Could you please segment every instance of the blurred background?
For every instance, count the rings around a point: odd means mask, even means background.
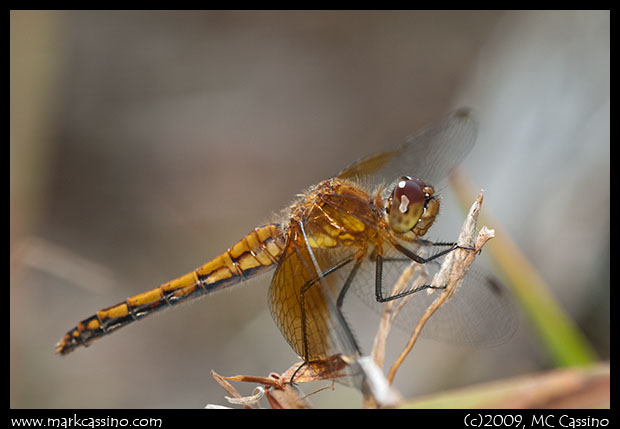
[[[474,107],[480,122],[479,142],[462,166],[475,189],[485,188],[484,211],[493,215],[537,268],[558,301],[584,333],[600,360],[609,359],[610,45],[610,12],[334,12],[185,12],[13,11],[11,15],[10,253],[10,407],[33,408],[143,407],[202,408],[208,403],[225,404],[224,393],[208,373],[265,375],[283,371],[298,360],[279,332],[266,307],[270,275],[137,323],[63,358],[54,355],[54,344],[77,322],[99,310],[190,271],[225,250],[254,227],[267,223],[303,189],[333,175],[358,157],[384,149],[458,106]],[[396,387],[407,397],[543,370],[554,366],[523,316],[514,339],[497,348],[476,350],[428,341],[419,342],[398,375]],[[360,407],[361,394],[340,385],[311,397],[315,407]],[[464,216],[446,191],[441,226],[430,239],[454,240]],[[408,336],[394,331],[388,361],[401,349]],[[375,332],[353,328],[365,346]],[[242,393],[250,393],[253,386],[239,386]]]

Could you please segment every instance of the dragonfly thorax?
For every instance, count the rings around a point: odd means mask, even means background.
[[[424,235],[434,221],[439,209],[439,203],[438,199],[434,197],[434,191],[433,187],[427,185],[421,180],[415,177],[403,176],[397,183],[386,203],[386,219],[388,224],[395,233],[405,233],[412,231],[418,236]]]

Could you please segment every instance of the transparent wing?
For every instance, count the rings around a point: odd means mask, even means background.
[[[335,273],[327,274],[321,279],[315,266],[315,262],[321,273],[327,273],[341,261],[335,260],[336,253],[322,250],[313,251],[312,256],[302,237],[290,240],[272,280],[269,295],[269,304],[271,312],[282,333],[292,347],[300,356],[308,361],[325,360],[337,354],[351,356],[357,354],[357,347],[347,324],[337,310],[335,304],[339,283]]]
[[[339,255],[344,255],[343,251],[335,252],[319,249],[311,250],[304,239],[291,239],[279,264],[270,287],[269,304],[271,312],[282,333],[292,347],[306,363],[310,367],[324,378],[334,378],[341,383],[362,388],[364,376],[357,361],[359,350],[349,326],[336,306],[337,295],[340,287],[339,276],[346,276],[345,271],[350,270],[351,264],[341,264],[342,260],[334,259]]]
[[[336,177],[350,179],[357,179],[370,184],[391,183],[404,175],[411,175],[419,178],[430,184],[435,185],[449,174],[450,170],[457,166],[474,146],[477,134],[477,124],[471,109],[459,109],[433,124],[426,127],[413,136],[409,137],[398,147],[382,152],[370,155],[355,162],[341,171]]]
[[[518,325],[517,313],[510,293],[505,287],[479,268],[472,267],[462,284],[452,297],[432,315],[422,330],[422,337],[433,339],[455,344],[471,345],[477,347],[488,347],[504,343],[513,335]],[[408,267],[413,266],[414,275],[409,280],[407,288],[420,284],[430,284],[434,274],[438,271],[441,261],[422,264],[414,263],[392,248],[387,246],[384,250],[383,277],[383,297],[391,296],[393,287]],[[435,290],[430,294],[424,289],[405,298],[396,301],[396,305],[403,304],[394,323],[408,333],[413,331],[423,313],[442,290]],[[375,279],[376,263],[369,258],[361,267],[351,288],[360,299],[379,314],[383,312],[385,304],[377,302],[375,296]]]

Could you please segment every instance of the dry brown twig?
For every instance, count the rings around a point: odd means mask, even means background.
[[[224,397],[230,402],[229,398],[240,399],[244,397],[227,381],[230,377],[225,377],[218,374],[215,371],[211,370],[211,375],[222,388],[232,396],[228,397]],[[246,408],[253,408],[252,405],[253,404],[245,403],[242,405]],[[206,406],[210,408],[210,405]]]
[[[265,396],[272,408],[285,408],[290,409],[309,408],[304,397],[300,397],[296,389],[287,382],[290,378],[286,378],[272,372],[268,377],[239,375],[226,377],[218,374],[212,370],[211,375],[232,397],[225,397],[230,404],[242,405],[246,408],[260,408],[259,401]],[[228,381],[245,382],[259,385],[250,396],[242,396]],[[209,408],[219,408],[219,406],[208,405]]]

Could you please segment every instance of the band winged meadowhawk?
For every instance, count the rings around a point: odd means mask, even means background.
[[[439,211],[440,202],[433,185],[443,178],[463,159],[475,143],[477,125],[468,109],[460,109],[422,130],[395,148],[363,158],[344,169],[339,174],[312,187],[290,206],[283,221],[256,228],[220,255],[191,272],[151,290],[129,298],[118,304],[101,310],[80,322],[66,334],[57,345],[57,352],[63,355],[162,309],[217,291],[268,271],[275,270],[269,290],[269,307],[275,321],[288,343],[306,363],[325,362],[337,355],[352,359],[360,355],[360,348],[341,310],[349,290],[353,290],[371,304],[376,305],[416,293],[408,302],[403,323],[413,329],[416,318],[429,303],[427,294],[417,292],[442,286],[423,285],[389,297],[384,288],[411,261],[428,266],[457,246],[449,243],[433,243],[422,238],[433,224]],[[466,282],[445,307],[432,318],[424,329],[430,336],[451,341],[485,344],[498,343],[510,336],[514,329],[514,319],[509,307],[506,291],[498,285],[475,278]],[[442,249],[427,257],[421,256],[422,248]]]

